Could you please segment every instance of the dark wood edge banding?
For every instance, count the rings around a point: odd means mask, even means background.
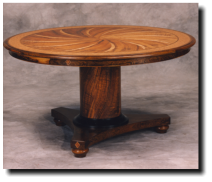
[[[185,50],[180,50],[173,53],[169,53],[161,55],[156,56],[152,56],[150,55],[145,57],[124,59],[118,59],[110,60],[106,59],[100,60],[82,60],[62,59],[44,58],[40,57],[28,56],[22,53],[17,53],[10,51],[9,50],[10,55],[18,59],[30,62],[43,64],[54,65],[68,66],[87,67],[93,67],[97,66],[102,67],[124,66],[130,65],[141,64],[151,63],[163,61],[176,58],[182,56],[186,54],[190,51],[190,48],[189,48]]]

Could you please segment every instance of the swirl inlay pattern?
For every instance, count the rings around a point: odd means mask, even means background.
[[[86,27],[81,28],[73,28],[61,29],[46,31],[29,35],[21,39],[21,43],[26,46],[35,49],[60,52],[81,53],[90,53],[94,54],[105,53],[122,53],[141,52],[145,50],[159,48],[170,45],[176,42],[179,38],[175,35],[164,31],[156,30],[149,28],[139,27],[141,28],[127,27]]]
[[[178,57],[188,53],[190,49],[195,43],[195,38],[185,33],[169,29],[153,27],[134,26],[116,25],[92,25],[89,26],[62,27],[32,31],[23,33],[10,37],[4,41],[4,47],[8,49],[10,54],[14,57],[23,60],[36,63],[45,64],[70,66],[91,67],[96,66],[105,67],[109,67],[139,64],[143,64],[162,61]]]

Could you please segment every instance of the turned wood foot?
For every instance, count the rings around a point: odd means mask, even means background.
[[[169,126],[167,125],[162,125],[164,126],[160,126],[156,127],[156,132],[159,133],[166,133],[169,128]]]
[[[89,150],[88,148],[86,149],[81,149],[83,150],[79,149],[72,149],[72,153],[73,152],[75,157],[81,158],[86,156],[86,155]]]
[[[57,126],[62,126],[67,125],[65,123],[60,120],[56,118],[54,118],[54,121]]]

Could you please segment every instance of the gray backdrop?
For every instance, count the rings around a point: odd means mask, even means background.
[[[56,127],[50,115],[50,109],[60,106],[74,108],[79,108],[79,68],[73,67],[41,65],[22,61],[11,57],[4,47],[4,149],[4,168],[11,169],[42,169],[87,168],[107,169],[119,168],[162,169],[191,169],[198,168],[198,4],[126,4],[69,4],[19,3],[5,3],[3,15],[4,39],[19,33],[40,29],[67,26],[88,25],[132,25],[149,26],[173,29],[190,34],[196,38],[196,43],[188,54],[182,57],[159,63],[130,66],[123,66],[121,75],[122,85],[122,109],[134,112],[165,113],[171,116],[171,124],[167,134],[158,134],[148,130],[134,132],[100,142],[91,147],[87,157],[82,159],[74,158],[70,149],[69,142],[72,136],[72,131],[67,127]]]

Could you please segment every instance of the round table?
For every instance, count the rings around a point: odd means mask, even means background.
[[[187,54],[195,43],[195,39],[191,36],[185,33],[173,30],[153,27],[131,26],[107,25],[99,26],[83,26],[63,27],[31,31],[13,36],[4,41],[4,47],[8,49],[10,54],[14,57],[23,60],[35,63],[54,65],[71,66],[76,66],[80,67],[80,111],[63,107],[52,109],[51,113],[54,118],[55,123],[59,126],[68,125],[75,131],[71,141],[71,145],[72,151],[76,157],[85,157],[88,151],[90,146],[107,138],[133,131],[148,128],[153,128],[159,133],[166,133],[169,127],[170,121],[170,117],[165,114],[144,114],[122,113],[121,108],[121,90],[120,67],[123,66],[150,63],[163,61],[171,59]]]

